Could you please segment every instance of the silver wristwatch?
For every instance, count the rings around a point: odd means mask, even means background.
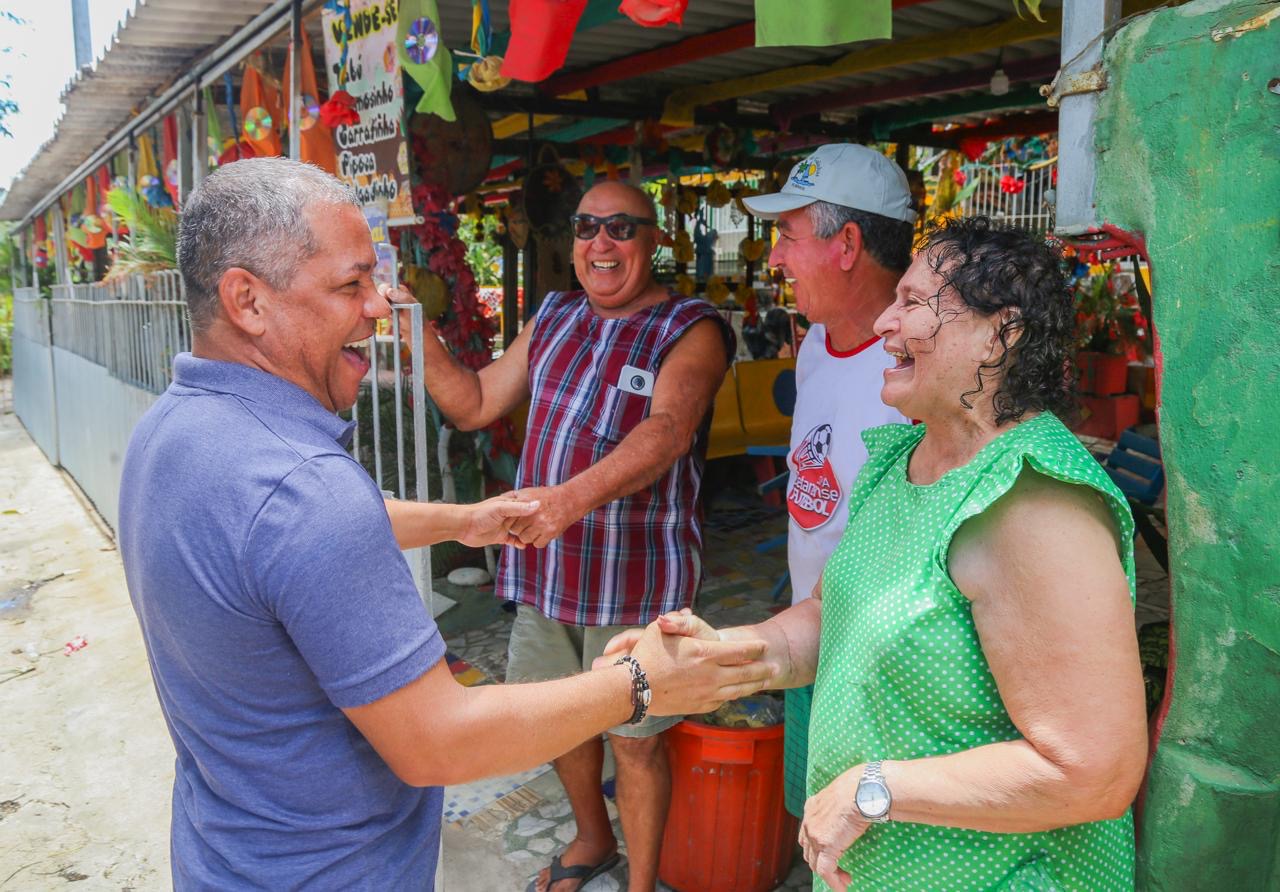
[[[892,798],[881,770],[882,761],[875,761],[867,764],[856,789],[855,800],[856,807],[864,819],[873,823],[886,823],[889,819],[889,813],[892,803]]]

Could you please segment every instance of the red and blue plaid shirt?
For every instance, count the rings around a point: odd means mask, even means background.
[[[690,606],[701,580],[702,521],[698,503],[711,412],[700,426],[693,448],[652,485],[589,512],[544,549],[504,547],[495,588],[499,598],[535,606],[549,618],[568,625],[593,626],[648,623],[661,613]],[[651,397],[635,391],[649,390],[668,351],[691,326],[704,319],[714,319],[723,331],[728,356],[733,356],[733,334],[710,303],[676,296],[624,318],[604,319],[591,311],[584,291],[549,293],[540,307],[529,349],[530,412],[516,487],[552,486],[565,482],[608,455],[627,434],[649,414]]]

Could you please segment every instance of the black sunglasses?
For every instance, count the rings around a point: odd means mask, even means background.
[[[602,225],[608,237],[619,242],[634,239],[639,225],[656,225],[656,219],[638,217],[623,213],[618,213],[603,218],[588,214],[575,214],[571,218],[575,237],[582,240],[595,239]]]

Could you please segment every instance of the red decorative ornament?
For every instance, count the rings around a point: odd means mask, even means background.
[[[963,187],[967,181],[967,176],[963,169],[958,169],[954,171],[953,178],[956,185]]]
[[[1001,191],[1007,194],[1020,194],[1025,188],[1026,182],[1019,178],[1007,174],[1001,177],[1000,184]]]
[[[985,153],[990,145],[989,141],[978,138],[965,138],[960,140],[959,148],[970,162],[977,162]]]
[[[681,25],[683,16],[688,6],[688,0],[623,0],[618,10],[638,24],[647,27],[660,27],[670,24]]]
[[[528,82],[540,82],[564,64],[574,32],[587,4],[587,0],[510,0],[509,15],[511,39],[501,69],[501,76]]]
[[[346,90],[338,90],[333,93],[328,100],[320,106],[319,111],[321,124],[328,129],[334,129],[340,125],[354,125],[359,123],[360,119],[356,106],[355,100]]]

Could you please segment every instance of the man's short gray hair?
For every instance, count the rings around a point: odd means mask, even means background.
[[[912,223],[894,219],[878,214],[820,200],[807,205],[807,210],[815,236],[822,239],[829,239],[838,234],[849,222],[858,225],[862,235],[863,243],[872,257],[884,268],[902,274],[910,264],[914,231]]]
[[[241,160],[216,169],[186,200],[181,214],[177,242],[177,257],[193,327],[197,332],[207,327],[216,314],[219,281],[228,269],[242,267],[276,288],[286,288],[300,265],[319,250],[305,213],[313,204],[361,207],[354,190],[316,166],[284,158],[274,157]]]

